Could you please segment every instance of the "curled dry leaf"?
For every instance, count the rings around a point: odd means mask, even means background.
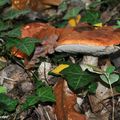
[[[54,5],[54,6],[58,6],[62,1],[63,0],[12,0],[12,8],[20,10],[27,9],[27,8],[31,9],[35,11],[39,11],[50,7]]]
[[[56,98],[55,113],[57,117],[57,120],[86,120],[86,119],[85,115],[80,114],[80,113],[75,111],[74,106],[76,104],[76,100],[77,98],[76,94],[75,94],[71,91],[70,90],[67,85],[67,82],[65,80],[61,79],[60,79],[54,88],[54,91]]]

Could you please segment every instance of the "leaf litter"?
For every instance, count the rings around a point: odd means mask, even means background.
[[[20,112],[17,116],[21,119],[56,120],[66,120],[64,119],[73,120],[86,120],[84,119],[93,120],[111,120],[112,114],[112,103],[110,91],[109,87],[104,83],[102,84],[103,86],[96,90],[92,90],[97,92],[96,94],[92,94],[88,92],[89,85],[91,81],[87,84],[85,84],[85,88],[81,89],[71,89],[71,85],[75,86],[69,82],[68,86],[64,75],[65,74],[63,69],[63,75],[48,75],[50,70],[51,71],[61,63],[58,58],[56,61],[57,64],[53,64],[52,61],[53,58],[51,58],[52,54],[57,54],[54,49],[60,36],[56,31],[56,29],[45,30],[41,31],[34,28],[31,33],[29,32],[27,37],[31,37],[31,34],[36,30],[34,35],[32,37],[38,38],[41,40],[40,44],[37,44],[31,52],[30,56],[28,57],[25,56],[24,59],[19,59],[14,56],[4,55],[6,54],[1,55],[2,57],[4,56],[7,60],[3,66],[4,61],[0,62],[0,85],[5,87],[7,90],[7,97],[2,95],[2,98],[13,101],[14,106],[3,103],[11,107],[8,109],[0,109],[0,115],[4,115],[4,112],[7,111],[10,118],[13,119],[13,117],[17,113],[13,112],[13,116],[8,112],[10,108],[14,111],[18,111],[21,109],[21,105],[23,103],[24,108],[28,108],[28,110]],[[81,29],[85,29],[90,30],[94,29],[95,24],[112,25],[117,20],[119,20],[119,12],[120,4],[116,1],[112,5],[110,0],[108,3],[103,0],[92,1],[88,0],[82,1],[77,0],[63,1],[63,7],[58,7],[60,0],[56,0],[57,4],[53,4],[53,0],[46,0],[45,4],[43,0],[43,4],[40,4],[36,11],[34,11],[34,7],[30,6],[35,14],[32,13],[27,15],[23,15],[31,11],[28,10],[24,11],[10,11],[4,16],[4,20],[10,20],[14,19],[13,23],[20,21],[23,22],[26,17],[29,19],[26,23],[38,21],[43,22],[43,21],[53,25],[58,26],[65,28],[71,28],[68,24],[71,19],[78,24],[73,25],[73,29],[77,30],[82,31]],[[114,95],[115,103],[115,120],[120,119],[119,110],[120,106],[119,97],[119,93],[115,91]],[[83,21],[93,25],[93,26],[84,24],[86,27],[81,28],[77,22],[75,17],[80,13],[80,20],[78,21]],[[3,35],[11,37],[20,33],[11,34],[10,32],[6,33],[7,29],[11,29],[11,26],[5,26],[5,29],[0,28],[1,30],[5,31]],[[82,55],[71,55],[74,59],[75,63],[77,63],[78,57],[82,59]],[[90,8],[94,9],[92,8],[97,4],[94,12],[96,13],[93,20]],[[66,57],[62,64],[74,64]],[[10,3],[7,0],[0,3],[0,6]],[[77,99],[81,97],[82,103],[77,104]],[[48,101],[54,101],[53,97],[56,97],[56,102],[50,103]],[[104,61],[100,62],[98,67],[100,68]],[[45,7],[47,2],[49,9]],[[16,100],[17,98],[20,102],[19,105]],[[80,4],[81,9],[77,9]],[[13,98],[14,100],[7,98],[9,97]],[[18,16],[22,15],[23,19]],[[113,85],[119,84],[119,80],[118,82]],[[95,81],[99,81],[97,77]],[[0,92],[4,88],[0,88]],[[19,107],[15,107],[17,103]],[[72,13],[69,11],[73,9]],[[43,103],[44,100],[48,102]],[[9,12],[13,12],[13,15]],[[48,93],[44,92],[48,90]],[[114,65],[115,60],[112,64]],[[37,2],[41,3],[39,0]],[[99,59],[104,59],[103,57]],[[0,105],[2,102],[0,100]],[[101,12],[101,15],[98,13]],[[53,91],[50,89],[53,88]],[[34,101],[38,100],[39,102]],[[74,74],[74,78],[76,77]],[[49,12],[49,14],[46,13]]]

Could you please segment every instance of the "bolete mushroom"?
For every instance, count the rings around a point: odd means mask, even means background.
[[[96,64],[97,66],[98,56],[103,55],[108,55],[115,52],[119,50],[120,48],[120,47],[116,45],[119,45],[120,43],[120,32],[116,30],[109,26],[105,26],[107,27],[102,27],[97,29],[87,30],[83,30],[79,32],[75,31],[75,30],[66,32],[69,34],[65,34],[61,35],[60,40],[59,38],[58,44],[55,50],[59,52],[77,53],[81,53],[86,54],[83,58],[83,64],[85,60],[85,64],[89,64],[93,65],[92,62],[92,61],[96,61],[96,63],[94,65]]]

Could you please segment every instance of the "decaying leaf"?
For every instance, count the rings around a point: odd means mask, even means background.
[[[60,79],[54,88],[54,91],[56,98],[55,113],[57,117],[57,120],[86,120],[86,117],[78,112],[75,111],[74,106],[76,103],[76,94],[75,94],[71,91],[70,90],[67,85],[66,81],[62,79]]]
[[[49,75],[48,76],[48,72],[51,70],[52,66],[51,63],[47,62],[42,62],[39,67],[38,69],[38,73],[39,79],[43,81],[44,82],[46,81],[44,80],[48,80],[52,77]]]

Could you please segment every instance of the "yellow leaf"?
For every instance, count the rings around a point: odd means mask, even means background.
[[[67,64],[62,64],[58,66],[53,70],[51,71],[52,73],[60,75],[60,72],[64,69],[70,66]]]
[[[79,23],[81,16],[79,15],[77,15],[76,18],[71,18],[68,22],[71,27],[77,27],[75,26]]]
[[[76,26],[76,22],[74,18],[71,18],[68,22],[71,27],[75,27]]]
[[[103,24],[102,23],[98,23],[93,25],[96,27],[103,27]]]

